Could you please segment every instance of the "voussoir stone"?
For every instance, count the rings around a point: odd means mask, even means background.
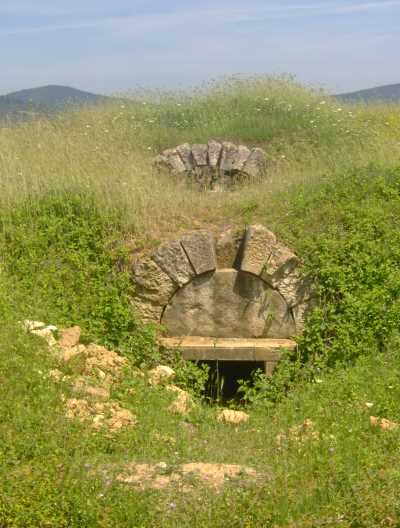
[[[195,272],[188,259],[179,241],[173,241],[171,242],[167,242],[161,245],[153,255],[153,259],[158,265],[178,286],[182,286],[190,281],[195,276]]]
[[[240,256],[239,254],[241,245],[243,241],[243,233],[232,227],[226,227],[218,234],[216,241],[216,249],[217,267],[221,269],[228,268],[236,268]]]
[[[258,148],[253,148],[243,167],[243,172],[253,177],[257,176],[265,170],[266,164],[266,157],[265,153],[262,149]]]
[[[210,140],[208,143],[208,155],[209,163],[210,167],[214,169],[218,167],[220,159],[222,148],[222,144],[214,140]]]
[[[256,275],[260,275],[269,259],[273,248],[276,244],[276,237],[272,232],[263,226],[257,224],[249,227],[246,232],[244,241],[242,262],[241,263],[241,269]]]
[[[264,265],[261,275],[261,277],[273,286],[290,273],[300,264],[300,259],[288,248],[279,242],[277,242],[272,248],[270,255]]]
[[[192,145],[192,152],[196,166],[204,166],[208,165],[208,145],[206,144],[196,144]]]
[[[180,156],[184,164],[186,171],[191,171],[195,168],[195,164],[190,144],[188,143],[184,143],[175,148],[177,149],[176,150]]]
[[[133,274],[133,278],[136,285],[136,293],[142,298],[162,304],[167,304],[178,286],[171,278],[168,274],[163,271],[152,258],[148,257],[135,263],[132,270]]]
[[[173,173],[178,174],[183,173],[187,170],[186,169],[185,165],[176,149],[166,149],[163,154],[167,161],[167,163]]]
[[[213,235],[206,231],[199,231],[188,234],[181,238],[180,242],[193,268],[197,275],[210,271],[214,271],[217,267],[215,251],[215,244]]]
[[[238,156],[238,147],[234,144],[230,142],[222,142],[222,153],[220,163],[220,170],[224,172],[229,172],[233,170]]]
[[[247,160],[251,152],[249,148],[243,145],[239,145],[236,158],[234,161],[233,166],[233,170],[238,171],[242,171],[245,163]]]

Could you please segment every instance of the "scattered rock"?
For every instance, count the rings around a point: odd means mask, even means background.
[[[242,411],[237,411],[225,409],[218,414],[217,419],[219,422],[226,423],[235,424],[235,425],[246,422],[249,420],[250,416],[246,413]]]
[[[89,396],[100,399],[107,400],[110,398],[110,389],[107,387],[101,387],[95,386],[91,384],[91,380],[83,377],[78,377],[73,383],[73,390],[79,393],[83,393]]]
[[[60,381],[63,379],[64,375],[60,370],[56,369],[53,369],[49,371],[49,377],[59,382]]]
[[[121,356],[117,353],[109,350],[102,346],[91,343],[83,351],[85,358],[85,372],[89,374],[97,373],[100,369],[103,372],[107,372],[114,376],[118,376],[121,372],[122,368],[127,366],[128,362],[127,358]]]
[[[115,433],[119,431],[123,428],[135,426],[137,422],[136,418],[129,410],[122,408],[119,404],[108,402],[104,403],[94,402],[89,402],[83,399],[77,399],[73,398],[66,400],[65,404],[66,408],[66,417],[70,419],[76,419],[82,422],[89,422],[94,429],[99,430],[103,428],[107,429],[111,433]]]
[[[377,417],[373,416],[370,416],[370,422],[371,426],[375,427],[379,427],[381,430],[390,431],[398,430],[400,426],[400,424],[396,422],[391,421],[384,418]]]
[[[291,441],[295,443],[301,443],[312,440],[319,440],[320,436],[319,432],[315,430],[314,425],[312,421],[307,418],[302,424],[295,426],[291,428],[286,432],[279,433],[276,437],[277,445],[281,445],[286,442]]]
[[[151,385],[158,385],[161,383],[166,382],[172,380],[175,376],[175,371],[171,368],[167,366],[159,365],[153,369],[148,372],[148,380]]]
[[[65,362],[67,362],[79,355],[84,353],[86,351],[86,347],[80,344],[75,346],[67,348],[65,347],[61,349],[60,350],[58,354],[61,360]]]
[[[58,328],[53,325],[47,325],[43,322],[31,320],[24,320],[21,324],[25,330],[46,340],[49,347],[55,346],[57,342],[54,336],[54,332],[56,332]]]
[[[182,492],[190,492],[196,489],[193,478],[197,480],[216,491],[220,490],[227,482],[232,481],[236,484],[251,482],[255,482],[258,477],[257,472],[251,468],[234,464],[226,464],[204,463],[184,463],[173,470],[169,472],[167,463],[151,464],[139,464],[135,463],[127,464],[121,473],[117,475],[116,480],[121,483],[131,485],[140,490],[152,489],[159,490],[174,486],[178,487]]]
[[[29,320],[26,320],[22,321],[22,326],[26,329],[24,330],[30,331],[42,329],[46,327],[47,326],[46,323],[39,321]]]
[[[81,333],[81,330],[79,326],[73,326],[73,327],[61,330],[60,333],[60,337],[58,341],[58,345],[63,348],[70,348],[75,346],[79,344],[80,337]]]
[[[168,410],[176,414],[183,415],[187,415],[190,411],[194,405],[193,399],[189,393],[185,391],[174,385],[170,385],[166,387],[168,391],[175,392],[177,396],[176,400],[169,406]]]

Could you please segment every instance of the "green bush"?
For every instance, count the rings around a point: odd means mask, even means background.
[[[14,313],[20,318],[37,319],[60,326],[81,325],[83,332],[83,340],[94,340],[107,346],[119,348],[136,362],[145,363],[156,353],[151,329],[145,329],[136,321],[129,302],[130,297],[135,292],[128,272],[123,271],[125,255],[114,242],[121,237],[118,214],[98,209],[90,194],[50,194],[37,201],[33,206],[28,201],[2,217],[0,222],[3,263],[3,272],[8,276],[9,288],[12,292]]]

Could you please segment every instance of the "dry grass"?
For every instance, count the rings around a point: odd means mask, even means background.
[[[391,106],[344,107],[318,93],[314,93],[290,81],[279,79],[254,79],[250,81],[232,81],[189,96],[169,95],[138,101],[132,100],[61,115],[50,121],[38,121],[0,130],[0,177],[2,182],[1,209],[12,207],[18,201],[28,199],[30,208],[34,211],[36,198],[46,193],[81,192],[95,194],[97,203],[103,208],[123,210],[125,227],[133,234],[145,238],[160,238],[180,229],[206,223],[245,221],[251,211],[256,214],[260,204],[269,204],[267,222],[285,215],[285,195],[300,191],[328,176],[370,163],[388,165],[397,163],[400,155],[400,108]],[[151,168],[151,158],[162,149],[180,142],[206,141],[211,138],[227,139],[265,147],[270,156],[270,168],[266,178],[228,195],[194,192],[172,178],[155,174]]]

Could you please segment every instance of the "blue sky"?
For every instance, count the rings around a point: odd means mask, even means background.
[[[182,88],[223,76],[241,74],[246,76],[292,74],[300,81],[335,92],[400,82],[400,0],[298,0],[67,0],[0,0],[0,93],[45,84],[65,84],[100,93],[122,92],[143,87]]]

